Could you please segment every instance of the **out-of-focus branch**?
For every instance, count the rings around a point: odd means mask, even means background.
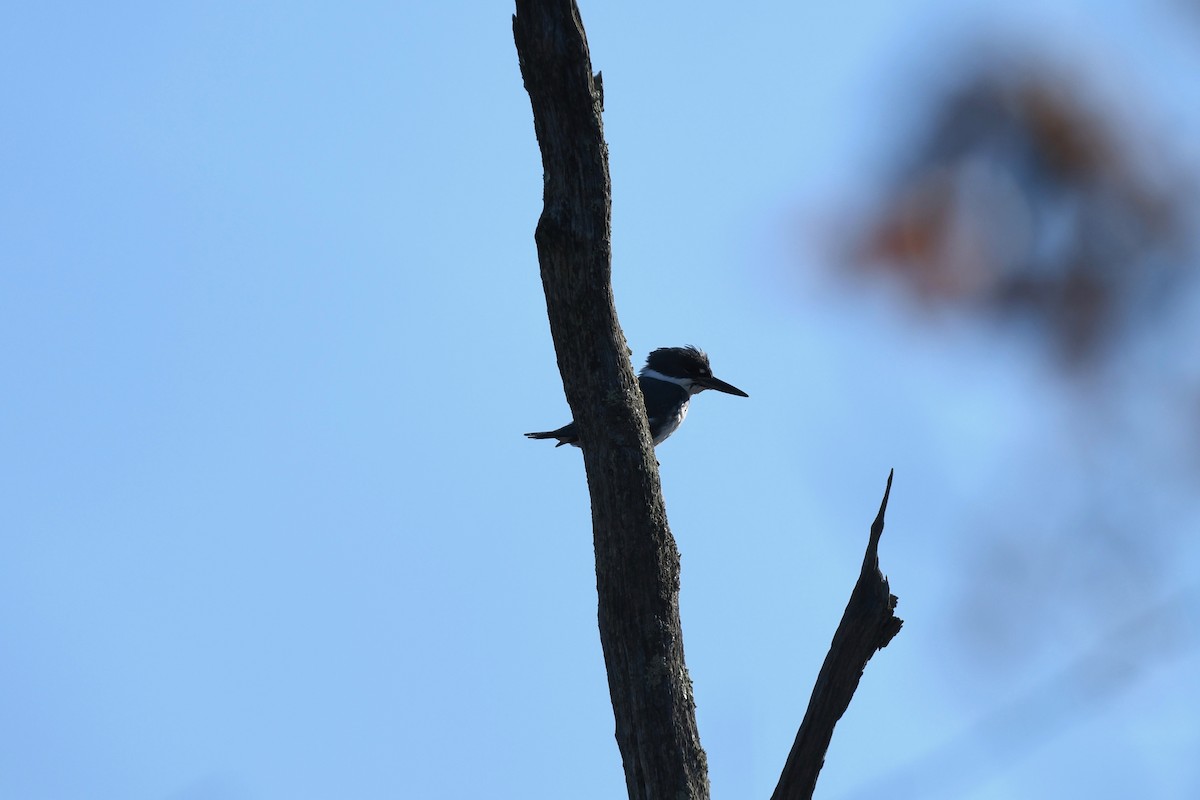
[[[871,527],[870,536],[860,574],[819,674],[805,715],[771,800],[796,800],[811,798],[836,724],[847,709],[869,660],[876,651],[885,647],[900,630],[903,621],[893,614],[898,599],[890,593],[888,582],[879,569],[878,552],[892,480],[890,471],[880,509]]]

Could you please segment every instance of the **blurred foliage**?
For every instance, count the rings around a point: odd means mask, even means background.
[[[948,64],[940,75],[961,75],[952,85],[908,82],[908,109],[916,109],[915,139],[898,135],[889,142],[889,176],[868,212],[849,222],[846,275],[889,277],[920,307],[955,309],[1037,343],[1022,354],[1043,352],[1064,369],[1032,371],[1037,380],[1054,376],[1033,401],[1016,390],[994,406],[1008,409],[1007,435],[986,439],[992,450],[954,451],[987,488],[969,496],[946,496],[952,536],[963,542],[961,594],[948,612],[961,653],[976,656],[970,672],[990,690],[1032,662],[1061,664],[1061,673],[993,705],[976,728],[894,775],[926,788],[906,796],[952,796],[1003,765],[1005,758],[967,767],[964,751],[1013,754],[1030,750],[1125,692],[1162,662],[1195,648],[1200,638],[1189,621],[1200,584],[1181,558],[1193,536],[1186,523],[1200,515],[1195,492],[1200,435],[1200,371],[1194,366],[1199,327],[1187,310],[1200,308],[1200,220],[1196,171],[1180,156],[1183,132],[1153,127],[1130,109],[1148,97],[1100,100],[1102,77],[1011,54]],[[932,415],[955,401],[931,389],[923,396]],[[1194,701],[1194,691],[1180,686],[1179,695]],[[947,371],[955,370],[953,351],[947,350]]]
[[[902,158],[903,163],[881,204],[858,229],[867,233],[855,247],[854,267],[895,272],[922,302],[974,304],[1007,318],[1031,318],[1072,364],[1084,364],[1101,353],[1111,337],[1152,318],[1184,273],[1194,269],[1195,241],[1189,230],[1195,196],[1180,165],[1168,163],[1169,149],[1116,113],[1089,106],[1081,80],[1042,64],[1017,68],[998,64],[975,67],[958,88],[936,99],[923,136]]]

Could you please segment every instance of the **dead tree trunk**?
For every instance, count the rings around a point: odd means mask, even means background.
[[[629,350],[618,322],[611,291],[610,180],[601,117],[603,99],[599,76],[593,76],[584,29],[574,0],[517,0],[513,28],[525,85],[531,100],[544,169],[544,208],[535,234],[552,335],[566,396],[579,430],[591,499],[599,601],[598,620],[629,798],[708,798],[707,761],[699,739],[691,684],[685,665],[679,607],[679,553],[668,526],[643,401],[631,367]]]

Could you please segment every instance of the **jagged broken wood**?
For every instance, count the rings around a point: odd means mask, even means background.
[[[806,800],[812,796],[836,724],[848,707],[868,662],[875,652],[886,646],[901,629],[903,621],[894,614],[897,601],[879,567],[878,551],[893,475],[889,472],[883,500],[871,528],[869,540],[860,573],[819,674],[806,712],[771,800]]]

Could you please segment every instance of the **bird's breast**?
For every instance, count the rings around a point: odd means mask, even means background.
[[[685,400],[674,412],[665,415],[660,426],[656,426],[658,429],[653,431],[653,441],[656,446],[674,433],[680,426],[687,416],[689,406],[689,402]]]

